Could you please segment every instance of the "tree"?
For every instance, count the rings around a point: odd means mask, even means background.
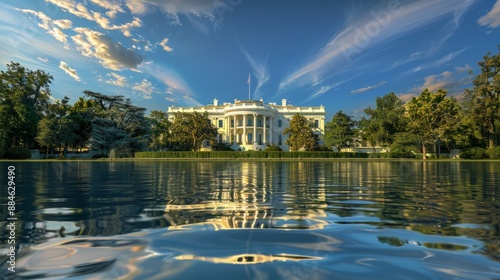
[[[354,139],[355,133],[354,129],[355,123],[349,115],[347,115],[341,111],[338,111],[333,117],[331,121],[327,123],[326,127],[325,140],[325,146],[332,146],[336,147],[339,152],[341,148],[350,146]]]
[[[41,70],[32,71],[22,66],[18,63],[11,62],[7,67],[7,71],[0,71],[0,153],[12,147],[17,147],[22,146],[31,148],[36,146],[35,138],[37,134],[37,126],[47,107],[50,94],[50,87],[53,77],[47,73]]]
[[[283,134],[288,134],[289,136],[285,142],[285,144],[289,145],[292,151],[297,151],[303,149],[307,151],[313,150],[318,144],[318,136],[313,133],[313,123],[303,116],[297,113],[292,118],[288,127],[284,129]]]
[[[102,154],[107,155],[110,151],[114,150],[118,156],[131,156],[134,152],[143,150],[146,148],[151,126],[148,119],[144,115],[146,109],[141,107],[134,106],[129,99],[122,96],[110,96],[90,91],[84,91],[84,93],[92,102],[88,104],[83,100],[79,106],[88,106],[93,115],[91,123],[91,147],[96,149]]]
[[[422,146],[423,159],[426,159],[426,143],[434,143],[445,137],[451,126],[455,125],[458,121],[460,107],[456,100],[448,97],[446,91],[441,89],[434,93],[432,93],[426,88],[418,97],[414,97],[406,106],[406,114],[408,118],[410,130],[417,136],[421,142]]]
[[[40,145],[46,147],[47,151],[53,147],[57,147],[60,154],[59,157],[65,157],[67,153],[68,147],[74,140],[77,134],[78,126],[76,119],[71,116],[71,105],[68,104],[69,100],[67,96],[62,100],[58,100],[54,103],[48,105],[48,114],[43,117],[38,126],[38,134],[36,138]]]
[[[487,145],[489,149],[494,148],[500,133],[500,45],[499,48],[499,54],[492,56],[491,57],[489,52],[478,64],[481,69],[481,73],[476,76],[473,84],[474,86],[472,90],[467,90],[465,98],[466,100],[467,110],[472,117],[475,123],[479,125],[483,138],[487,140]]]
[[[405,131],[406,123],[404,116],[404,111],[403,102],[397,97],[395,93],[392,92],[382,97],[376,97],[376,108],[374,109],[369,107],[364,110],[364,112],[369,118],[363,118],[360,125],[362,139],[368,142],[373,148],[377,145],[384,147],[390,146],[394,140],[396,133]]]
[[[191,150],[195,151],[200,149],[203,140],[211,140],[217,136],[217,128],[214,127],[208,117],[208,113],[206,112],[202,114],[197,112],[191,113],[183,113],[177,112],[174,116],[174,120],[171,125],[171,130],[170,132],[172,145],[175,150]]]
[[[169,147],[170,129],[171,124],[168,118],[168,113],[156,110],[152,110],[148,119],[149,119],[151,124],[151,139],[149,147],[155,150],[161,150]]]

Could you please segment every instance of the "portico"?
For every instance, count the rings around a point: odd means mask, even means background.
[[[289,126],[289,120],[294,114],[299,113],[311,120],[315,126],[314,130],[321,138],[324,133],[324,123],[325,111],[323,106],[317,107],[298,107],[287,104],[287,100],[283,98],[281,106],[274,103],[265,104],[262,100],[235,100],[234,103],[225,103],[220,105],[217,99],[214,99],[214,103],[205,106],[195,107],[179,107],[171,106],[168,110],[169,115],[173,117],[174,112],[198,112],[202,113],[207,112],[213,124],[218,130],[217,140],[223,142],[228,142],[233,150],[262,150],[271,144],[278,145],[284,150],[288,150],[288,146],[284,144],[288,135],[283,134],[284,129]]]

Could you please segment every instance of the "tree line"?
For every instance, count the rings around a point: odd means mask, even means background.
[[[50,87],[54,77],[42,70],[32,71],[12,61],[5,71],[0,71],[0,158],[29,158],[31,149],[40,149],[48,157],[57,151],[59,157],[65,157],[69,149],[80,150],[89,146],[101,156],[128,157],[139,151],[158,151],[162,150],[195,151],[199,149],[203,140],[210,139],[213,150],[230,150],[229,144],[216,142],[217,128],[213,126],[206,113],[176,113],[171,122],[166,112],[155,110],[145,117],[146,109],[133,105],[131,101],[123,96],[112,96],[86,90],[72,106],[68,97],[58,100],[51,99]],[[405,104],[392,92],[376,99],[374,108],[369,107],[364,110],[365,116],[357,120],[341,111],[337,112],[325,126],[324,145],[320,147],[318,135],[314,133],[313,124],[303,116],[296,114],[290,121],[290,125],[283,132],[288,135],[286,143],[292,151],[304,150],[308,151],[338,149],[358,146],[383,147],[395,155],[409,157],[421,152],[424,159],[429,150],[439,155],[442,150],[461,149],[467,151],[473,156],[500,158],[500,149],[497,145],[500,139],[500,46],[498,55],[489,53],[478,63],[481,72],[474,77],[473,87],[464,91],[464,97],[459,100],[448,95],[445,90],[430,91],[426,89]],[[269,150],[278,150],[274,144]]]
[[[386,148],[393,153],[409,157],[419,151],[424,159],[429,150],[438,156],[444,150],[461,149],[463,157],[470,158],[500,158],[500,149],[498,145],[500,137],[500,48],[499,54],[493,55],[489,52],[478,64],[481,72],[474,77],[472,88],[466,89],[461,99],[449,96],[445,90],[440,89],[434,92],[424,89],[419,96],[413,97],[410,102],[404,103],[392,92],[382,97],[377,97],[375,108],[368,107],[363,111],[366,116],[357,121],[341,111],[337,112],[332,119],[326,126],[325,139],[325,144],[339,149],[360,144],[365,146]]]

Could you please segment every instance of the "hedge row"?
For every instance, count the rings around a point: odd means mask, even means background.
[[[187,151],[167,151],[163,152],[141,152],[135,153],[135,158],[234,158],[281,158],[285,159],[300,158],[368,158],[368,153],[345,153],[321,151],[301,152],[264,151],[247,151],[243,152],[225,151],[197,152]]]

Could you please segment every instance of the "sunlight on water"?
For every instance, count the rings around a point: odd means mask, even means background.
[[[225,279],[493,279],[500,279],[499,199],[500,167],[497,162],[382,162],[370,161],[348,162],[158,162],[86,162],[18,163],[20,185],[17,204],[20,224],[16,237],[18,241],[16,276],[5,274],[6,279],[211,279],[215,277]],[[7,239],[2,236],[0,250],[3,265],[8,250]],[[5,228],[6,215],[2,213],[1,226]],[[3,208],[7,204],[3,197],[0,201]],[[8,272],[4,264],[1,273]]]

